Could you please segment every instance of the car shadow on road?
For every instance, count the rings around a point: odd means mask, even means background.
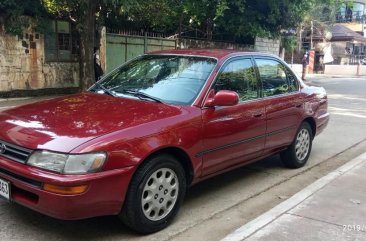
[[[4,215],[11,217],[11,220],[7,221],[6,225],[14,225],[18,228],[9,228],[7,232],[4,230],[0,231],[1,236],[10,237],[14,240],[28,240],[28,237],[36,237],[36,240],[119,240],[123,235],[123,239],[139,239],[140,235],[131,230],[127,227],[115,216],[109,216],[92,218],[83,220],[69,221],[58,220],[41,214],[19,205],[15,204],[9,204],[4,202],[0,204],[1,210],[6,212],[0,213],[3,219],[0,224],[5,222]],[[207,196],[214,196],[219,195],[220,191],[224,189],[229,189],[239,183],[251,178],[259,173],[266,175],[272,175],[267,171],[275,169],[285,169],[277,156],[273,156],[249,165],[228,172],[204,181],[190,188],[183,204],[183,208],[189,206],[197,199],[203,199]],[[178,217],[173,223],[180,222]],[[17,233],[8,233],[13,231],[17,229]],[[198,206],[202,204],[198,203]]]
[[[235,169],[214,177],[210,178],[199,183],[191,187],[188,192],[185,202],[186,204],[191,198],[193,199],[199,196],[205,195],[210,192],[217,192],[221,189],[224,189],[236,183],[239,183],[253,175],[255,175],[259,172],[266,174],[271,175],[276,171],[273,170],[283,170],[284,167],[278,155],[266,158],[245,166]]]
[[[37,237],[34,240],[99,240],[103,239],[112,240],[117,240],[120,235],[131,237],[131,238],[140,236],[129,229],[115,216],[110,216],[90,218],[90,219],[68,221],[55,219],[41,214],[19,205],[14,204],[14,205],[9,204],[9,207],[6,206],[8,215],[11,216],[12,225],[16,225],[17,227],[10,230],[17,230],[17,233],[7,233],[7,236],[12,237],[12,240],[33,240],[21,237]],[[1,230],[0,233],[4,233]]]

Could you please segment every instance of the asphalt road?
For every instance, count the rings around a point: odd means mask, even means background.
[[[324,86],[327,90],[330,104],[331,119],[327,129],[314,140],[312,154],[307,165],[303,168],[296,170],[285,169],[277,156],[272,157],[203,182],[190,189],[180,212],[173,224],[166,229],[158,233],[146,236],[141,236],[129,230],[115,217],[101,217],[78,221],[61,221],[34,212],[16,204],[11,204],[0,199],[0,240],[150,240],[219,240],[235,229],[258,216],[313,182],[364,151],[366,147],[366,79],[358,78],[349,79],[337,78],[325,78],[321,79],[313,79],[311,84]],[[12,106],[35,101],[35,99],[24,99],[15,101],[0,101],[0,111]]]

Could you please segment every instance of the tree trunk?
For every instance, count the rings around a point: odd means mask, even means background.
[[[80,34],[80,56],[79,60],[80,72],[80,88],[82,91],[87,89],[89,87],[95,82],[94,65],[93,55],[95,43],[95,17],[96,13],[97,1],[83,0],[82,10],[84,14],[81,15],[79,32]]]
[[[282,47],[281,54],[280,55],[282,60],[285,60],[285,57],[286,51],[284,47]]]
[[[180,43],[181,45],[181,40],[182,36],[181,38],[182,30],[183,15],[183,11],[182,11],[179,18],[179,28],[178,39],[177,44],[178,48],[181,48]]]
[[[213,35],[213,22],[209,17],[206,22],[207,23],[206,30],[207,40],[210,40],[211,42]]]
[[[302,49],[302,25],[300,25],[300,27],[298,29],[298,35],[299,39],[298,37],[298,43],[297,41],[298,47],[297,45],[298,49],[299,54],[300,53]]]

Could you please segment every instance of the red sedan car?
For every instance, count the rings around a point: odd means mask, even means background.
[[[329,117],[327,110],[327,96],[323,88],[306,86],[284,62],[272,55],[250,52],[241,52],[218,50],[170,50],[143,55],[117,68],[85,92],[36,103],[0,112],[0,196],[11,202],[15,202],[47,215],[61,219],[79,219],[104,215],[119,215],[126,225],[142,233],[155,232],[167,226],[177,214],[188,187],[202,180],[280,152],[284,165],[291,168],[301,168],[308,160],[311,150],[313,138],[326,127]]]

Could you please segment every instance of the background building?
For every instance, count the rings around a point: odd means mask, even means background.
[[[366,17],[366,0],[356,0],[349,6],[348,6],[344,4],[342,5],[340,10],[337,14],[336,18],[336,22],[339,23],[353,31],[357,32],[366,37],[366,23],[365,25]]]

